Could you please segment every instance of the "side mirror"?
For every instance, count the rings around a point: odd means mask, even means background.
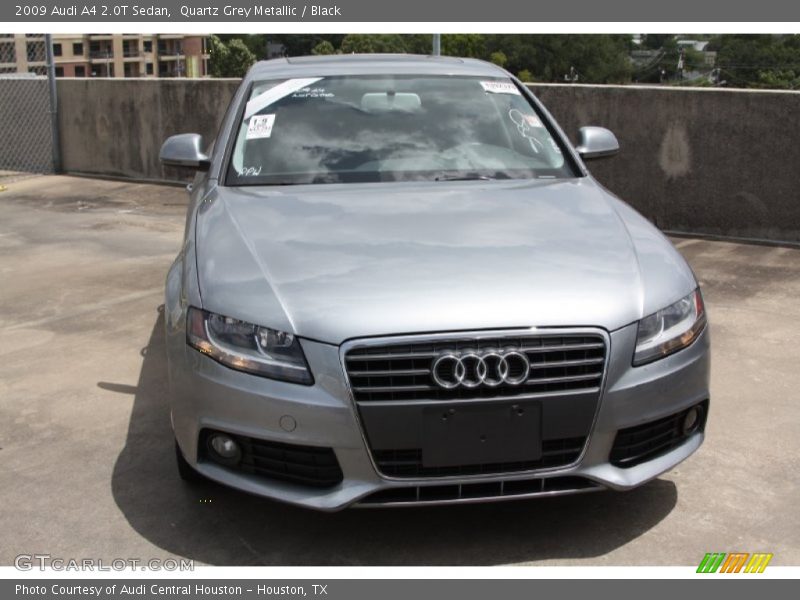
[[[587,126],[579,129],[579,142],[575,149],[583,159],[590,159],[610,156],[616,154],[619,150],[619,144],[617,139],[611,131],[603,127]]]
[[[190,133],[171,136],[162,145],[159,156],[160,161],[166,166],[180,167],[201,170],[206,170],[210,167],[209,157],[202,151],[203,145],[203,137],[195,133]]]

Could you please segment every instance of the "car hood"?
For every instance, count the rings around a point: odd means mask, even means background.
[[[591,177],[565,181],[400,183],[274,187],[215,187],[201,203],[196,222],[198,276],[203,306],[212,311],[330,343],[363,336],[520,327],[597,326],[612,330],[630,323],[691,291],[694,277],[669,242],[634,211],[608,194]]]

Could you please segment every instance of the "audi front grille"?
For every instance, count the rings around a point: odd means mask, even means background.
[[[459,339],[363,347],[350,350],[345,357],[347,372],[354,399],[359,402],[411,400],[438,400],[504,397],[542,393],[599,390],[603,374],[605,359],[605,342],[599,335],[561,336],[538,335],[481,339]],[[494,356],[499,353],[518,353],[527,357],[529,364],[528,374],[524,381],[515,381],[513,376],[519,376],[520,365],[515,360],[509,368],[512,382],[490,385],[442,387],[434,378],[432,368],[435,362],[453,356]],[[442,369],[452,369],[452,361],[448,361]],[[490,383],[498,381],[497,376]]]
[[[597,411],[606,362],[607,340],[601,331],[588,329],[519,334],[515,332],[424,335],[350,341],[342,347],[342,360],[363,433],[376,469],[387,478],[406,479],[472,477],[560,469],[577,463],[582,455]]]

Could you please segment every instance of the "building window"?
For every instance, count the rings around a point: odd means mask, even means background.
[[[63,67],[56,67],[55,69],[55,73],[56,77],[63,77],[64,75],[64,71]]]
[[[124,63],[124,77],[139,77],[139,67],[138,63]]]
[[[45,59],[45,47],[43,42],[28,42],[27,47],[27,57],[29,62],[43,62]]]
[[[59,43],[54,43],[53,46],[53,55],[57,57],[63,56],[62,55],[62,45]]]
[[[145,53],[151,53],[152,51],[152,40],[144,40],[143,43],[143,48]]]
[[[139,56],[138,45],[138,41],[134,41],[125,40],[123,43],[123,56],[130,57],[134,57]]]
[[[146,63],[146,74],[149,75],[153,75],[154,70],[153,67],[153,63]]]
[[[83,55],[84,52],[83,47],[83,43],[73,43],[72,47],[73,49],[73,54],[76,55]]]
[[[75,77],[85,77],[85,67],[83,66],[76,66],[75,69]]]
[[[0,43],[0,62],[8,63],[12,63],[16,62],[16,57],[15,46],[13,42],[9,43]],[[13,69],[15,72],[16,68]]]

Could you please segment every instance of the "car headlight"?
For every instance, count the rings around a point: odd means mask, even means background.
[[[698,288],[690,294],[671,305],[648,316],[639,321],[636,346],[633,362],[634,366],[642,365],[667,356],[692,344],[706,326],[706,316],[702,296]]]
[[[195,308],[189,307],[187,319],[187,341],[189,345],[224,365],[234,369],[269,378],[308,385],[314,382],[298,340],[293,334],[279,331]]]

